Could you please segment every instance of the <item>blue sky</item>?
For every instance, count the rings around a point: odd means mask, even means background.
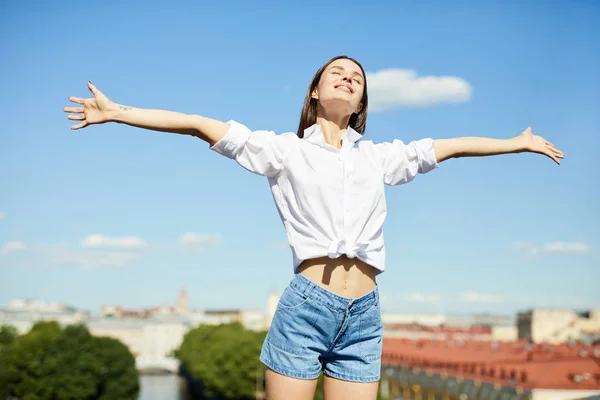
[[[113,101],[137,107],[162,108],[225,120],[234,119],[254,129],[269,129],[281,133],[295,130],[307,85],[316,69],[334,55],[345,54],[359,59],[371,77],[384,69],[414,70],[413,88],[418,88],[422,76],[450,77],[469,89],[469,95],[458,102],[434,95],[431,104],[416,106],[399,93],[386,112],[370,112],[366,138],[377,141],[466,136],[513,137],[529,126],[566,153],[561,167],[543,156],[528,154],[451,160],[407,185],[387,189],[388,219],[386,223],[387,269],[379,278],[384,311],[486,311],[510,313],[532,307],[600,307],[600,177],[597,161],[600,138],[600,45],[600,6],[592,2],[530,2],[526,5],[480,5],[475,2],[417,4],[405,2],[331,2],[305,2],[274,6],[267,2],[173,3],[43,3],[30,8],[12,2],[0,6],[1,55],[0,139],[0,306],[19,296],[62,302],[96,311],[103,302],[132,307],[173,304],[181,286],[187,289],[194,308],[246,307],[265,308],[268,290],[282,290],[292,277],[291,254],[266,181],[213,152],[201,140],[109,124],[73,132],[63,110],[69,96],[89,97],[85,82],[90,80]],[[444,91],[442,79],[434,90]]]

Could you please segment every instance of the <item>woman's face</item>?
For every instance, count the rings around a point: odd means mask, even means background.
[[[334,61],[326,67],[317,86],[312,93],[312,97],[318,100],[319,104],[329,112],[342,113],[348,115],[360,112],[362,105],[365,78],[359,66],[351,60],[345,59],[339,59]]]

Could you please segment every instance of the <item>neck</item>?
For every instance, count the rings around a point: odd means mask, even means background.
[[[319,125],[325,142],[339,149],[342,145],[341,141],[342,137],[346,131],[350,120],[350,115],[329,115],[319,112],[316,123]]]

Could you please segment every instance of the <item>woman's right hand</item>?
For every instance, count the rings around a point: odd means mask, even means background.
[[[111,121],[111,114],[118,110],[118,106],[110,100],[90,82],[88,82],[88,89],[90,90],[94,97],[85,99],[76,97],[69,97],[70,101],[77,104],[83,105],[83,107],[65,107],[64,111],[68,113],[75,113],[68,115],[68,119],[82,122],[71,127],[72,130],[80,129],[88,126],[88,125],[105,123]]]
[[[100,124],[108,122],[113,122],[150,130],[195,136],[213,145],[226,135],[230,127],[228,123],[193,114],[186,114],[178,112],[156,109],[146,109],[126,106],[114,103],[109,99],[88,81],[88,87],[94,97],[85,99],[74,97],[68,98],[72,102],[84,107],[65,107],[63,111],[73,114],[68,115],[68,119],[82,122],[71,127],[72,130],[77,130],[93,124]]]

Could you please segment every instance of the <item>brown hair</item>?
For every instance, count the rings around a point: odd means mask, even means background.
[[[357,64],[361,69],[364,79],[364,89],[361,102],[362,108],[358,114],[354,113],[350,116],[349,126],[359,133],[364,134],[366,126],[368,103],[367,84],[365,71],[359,62],[352,58],[341,55],[333,58],[323,65],[315,74],[308,88],[304,102],[297,132],[298,137],[302,138],[304,134],[304,130],[316,123],[317,117],[317,100],[312,97],[312,92],[317,86],[325,69],[333,62],[339,59],[347,59]]]

